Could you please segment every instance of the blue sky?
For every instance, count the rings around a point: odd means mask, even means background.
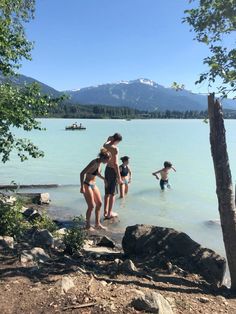
[[[207,92],[207,85],[195,86],[194,83],[203,69],[202,60],[207,54],[207,47],[193,40],[194,34],[189,31],[189,25],[181,23],[184,12],[189,6],[188,0],[104,0],[37,0],[35,20],[26,25],[26,29],[28,38],[35,41],[35,47],[32,53],[32,62],[24,61],[20,73],[37,79],[59,90],[73,89],[110,82],[115,82],[121,80],[130,80],[143,77],[151,79],[167,87],[174,81],[185,84],[187,89],[197,92]]]

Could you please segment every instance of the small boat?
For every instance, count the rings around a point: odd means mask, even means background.
[[[66,125],[65,130],[86,130],[86,127],[82,126],[81,122],[79,125],[76,123],[71,124],[73,125],[67,126]]]

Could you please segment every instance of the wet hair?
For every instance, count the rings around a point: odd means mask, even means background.
[[[122,137],[121,134],[117,133],[116,133],[112,136],[114,142],[115,141],[122,141]]]
[[[119,159],[123,162],[130,160],[129,159],[129,157],[128,156],[124,156]]]
[[[107,160],[111,158],[111,154],[106,148],[102,147],[98,155],[99,158],[103,160]]]
[[[165,161],[164,163],[164,167],[167,168],[171,168],[172,167],[172,163],[168,161]]]

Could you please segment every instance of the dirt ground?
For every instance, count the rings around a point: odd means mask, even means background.
[[[127,275],[120,273],[110,273],[108,270],[114,261],[105,259],[98,255],[97,257],[89,256],[79,256],[76,258],[61,255],[53,256],[50,261],[41,265],[23,267],[19,261],[19,257],[13,252],[5,251],[0,253],[0,314],[26,314],[30,313],[34,314],[49,313],[104,313],[142,313],[133,309],[130,304],[132,300],[143,292],[152,291],[160,293],[167,299],[172,307],[174,313],[179,314],[200,313],[204,314],[213,313],[221,313],[236,314],[236,298],[229,293],[226,289],[214,289],[191,274],[184,277],[160,273],[151,274],[147,272],[150,276],[145,277],[138,275]],[[62,291],[61,283],[61,277],[70,277],[73,281],[75,286],[66,293]],[[79,308],[82,304],[83,308]]]

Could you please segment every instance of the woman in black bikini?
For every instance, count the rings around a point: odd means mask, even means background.
[[[86,229],[93,231],[94,229],[90,224],[91,216],[92,212],[95,206],[95,229],[107,229],[100,223],[100,211],[102,203],[100,192],[96,184],[96,176],[102,179],[106,185],[105,178],[100,174],[101,163],[107,164],[111,156],[110,152],[106,149],[102,148],[97,158],[93,160],[84,168],[80,174],[81,189],[80,192],[83,193],[88,206],[86,214]]]

